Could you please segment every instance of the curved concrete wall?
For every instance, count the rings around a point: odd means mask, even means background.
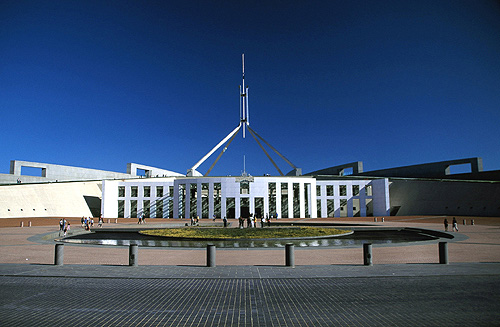
[[[27,217],[45,217],[49,216],[66,217],[71,217],[92,216],[91,208],[100,205],[101,191],[100,186],[102,182],[77,182],[59,183],[25,184],[11,185],[0,186],[0,218]]]
[[[391,215],[395,214],[400,216],[411,215],[441,215],[474,216],[500,216],[500,182],[460,181],[436,180],[400,179],[390,179],[390,195]]]

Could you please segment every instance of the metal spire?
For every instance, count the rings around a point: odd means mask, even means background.
[[[282,177],[284,175],[260,142],[259,139],[263,142],[291,166],[293,170],[288,174],[292,173],[295,175],[301,175],[301,169],[294,165],[273,147],[250,127],[249,122],[248,95],[248,86],[245,86],[245,78],[244,55],[242,53],[242,85],[240,85],[240,121],[238,126],[232,131],[190,169],[187,172],[186,176],[203,176],[196,169],[202,164],[217,150],[224,145],[224,147],[204,176],[207,176],[221,157],[226,151],[233,140],[241,128],[244,139],[246,135],[246,127],[248,130],[264,152],[268,158],[278,171],[278,172]],[[246,174],[246,159],[244,156],[244,174]]]

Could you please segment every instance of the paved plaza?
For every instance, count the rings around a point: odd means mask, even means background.
[[[83,246],[64,245],[64,266],[54,266],[54,242],[50,238],[57,226],[0,227],[0,326],[106,325],[116,326],[336,326],[497,326],[500,316],[500,227],[497,219],[476,219],[476,225],[460,225],[460,235],[448,243],[450,265],[438,264],[437,242],[414,245],[388,245],[373,247],[373,266],[362,266],[362,248],[295,249],[295,268],[285,267],[283,249],[217,250],[217,267],[207,268],[204,249],[165,249],[139,248],[139,267],[128,267],[128,247]],[[404,218],[392,217],[384,222],[384,226],[407,226],[442,230],[440,218]],[[380,227],[382,223],[360,217],[357,222]],[[120,221],[112,227],[132,227],[126,222]]]

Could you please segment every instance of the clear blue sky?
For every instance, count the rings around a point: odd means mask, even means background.
[[[239,123],[239,86],[241,82],[241,53],[245,52],[251,126],[296,165],[306,172],[359,160],[364,162],[365,171],[399,166],[470,157],[483,157],[485,171],[500,169],[500,5],[498,1],[258,1],[39,1],[3,0],[0,6],[0,173],[9,173],[9,160],[26,160],[125,172],[127,162],[136,162],[184,173]],[[245,154],[247,171],[253,175],[276,172],[253,139],[238,136],[210,175],[241,174]],[[214,154],[199,170],[204,173],[215,159]],[[274,156],[283,171],[289,172],[288,165]]]

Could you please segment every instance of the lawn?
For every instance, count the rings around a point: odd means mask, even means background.
[[[140,231],[141,233],[147,235],[162,236],[172,238],[208,239],[265,239],[288,238],[297,238],[326,237],[348,233],[351,231],[345,230],[341,230],[333,228],[312,227],[266,228],[246,228],[242,229],[236,228],[219,228],[187,227],[182,228],[172,228],[149,230]]]

